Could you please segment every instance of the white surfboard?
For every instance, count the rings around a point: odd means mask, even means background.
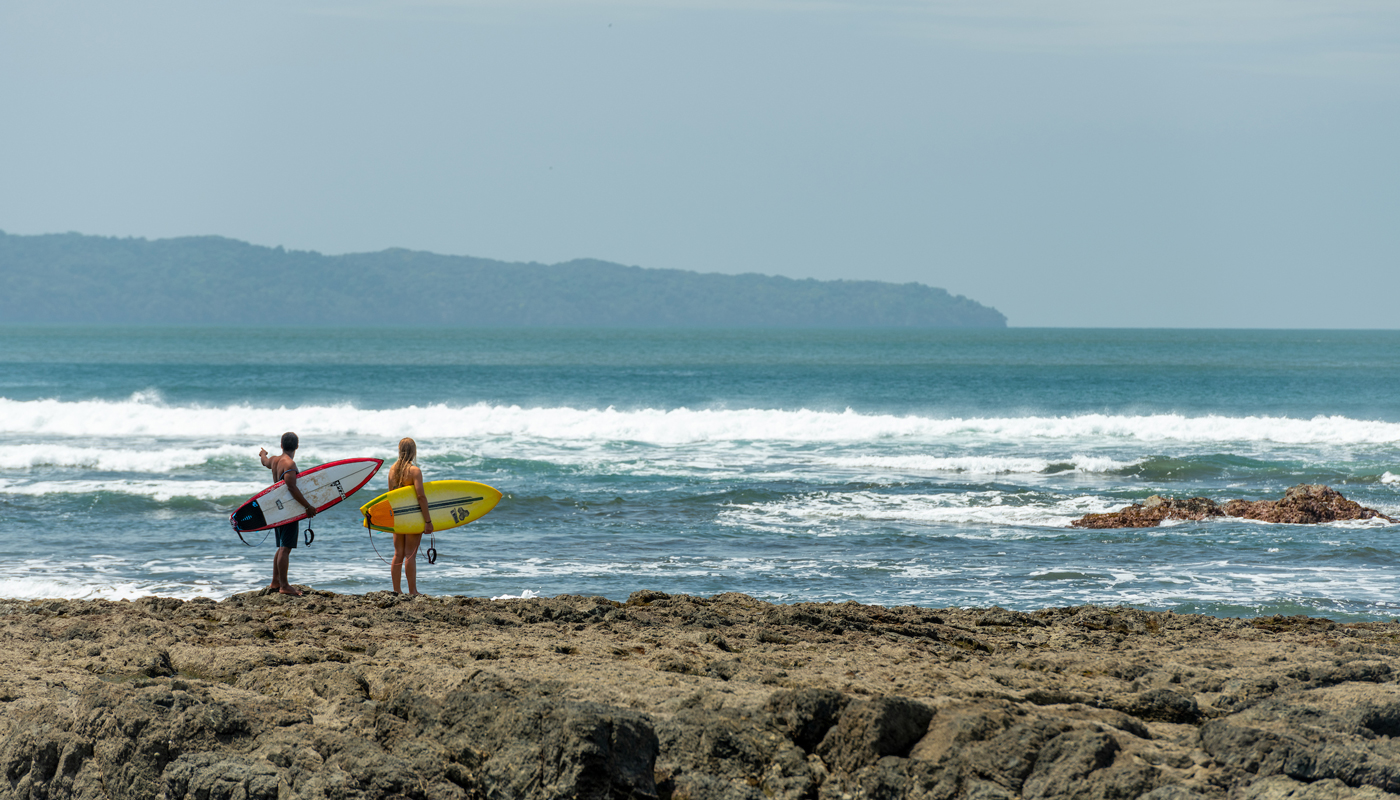
[[[366,484],[383,464],[382,459],[366,458],[354,458],[319,465],[298,473],[296,477],[297,487],[306,499],[314,505],[318,513],[341,502]],[[236,533],[264,530],[304,519],[307,515],[306,508],[293,498],[284,481],[279,481],[248,500],[230,515],[230,521]]]

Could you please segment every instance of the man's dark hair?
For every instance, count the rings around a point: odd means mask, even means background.
[[[281,438],[281,446],[284,452],[293,452],[298,448],[299,442],[297,434],[293,432],[285,432]]]

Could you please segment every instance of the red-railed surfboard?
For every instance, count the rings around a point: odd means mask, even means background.
[[[315,504],[317,514],[341,502],[368,483],[382,465],[382,459],[368,458],[352,458],[322,464],[299,472],[296,478],[297,486],[305,498]],[[236,509],[230,516],[230,522],[235,531],[240,533],[263,530],[305,519],[307,510],[293,498],[284,481],[279,481],[251,498]]]

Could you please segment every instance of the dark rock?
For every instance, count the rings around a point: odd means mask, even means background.
[[[1118,710],[1144,720],[1177,723],[1194,723],[1200,720],[1201,715],[1195,700],[1172,690],[1160,688],[1138,694],[1126,702],[1112,705]]]
[[[1072,522],[1071,527],[1093,529],[1154,527],[1168,519],[1199,521],[1209,518],[1223,516],[1225,512],[1213,501],[1202,497],[1194,497],[1185,499],[1163,498],[1154,495],[1142,504],[1134,504],[1115,512],[1088,514]]]
[[[1013,725],[1015,718],[1006,708],[987,704],[958,705],[942,708],[930,722],[927,732],[911,750],[908,756],[912,759],[943,763],[963,752],[973,743],[988,741]]]
[[[279,775],[274,766],[265,760],[247,761],[236,758],[226,758],[209,753],[182,756],[171,763],[164,772],[165,797],[171,800],[277,800],[279,793]]]
[[[1378,735],[1390,737],[1400,736],[1400,700],[1393,700],[1385,703],[1373,703],[1364,705],[1354,710],[1352,714],[1356,724],[1369,730]]]
[[[963,773],[967,781],[984,780],[1019,794],[1024,782],[1030,775],[1038,762],[1038,756],[1044,746],[1070,728],[1069,724],[1043,719],[1035,719],[1014,724],[983,741],[970,743],[954,755],[952,767]]]
[[[1043,627],[1044,623],[1027,613],[998,607],[994,607],[977,620],[977,626],[1024,627]]]
[[[1345,498],[1341,493],[1325,485],[1300,484],[1288,489],[1283,498],[1277,501],[1255,501],[1233,500],[1226,504],[1224,512],[1230,516],[1277,523],[1298,524],[1312,524],[1345,520],[1360,520],[1381,518],[1393,523],[1398,520]]]
[[[1276,501],[1259,501],[1231,500],[1221,506],[1206,498],[1196,497],[1185,499],[1151,496],[1143,504],[1135,504],[1114,512],[1086,515],[1070,523],[1072,527],[1095,529],[1154,527],[1167,519],[1198,520],[1226,516],[1289,524],[1313,524],[1336,521],[1380,518],[1393,523],[1400,521],[1347,499],[1337,491],[1325,485],[1300,484],[1287,490],[1283,498]]]
[[[656,727],[661,750],[656,762],[656,773],[661,776],[658,790],[675,797],[710,798],[789,798],[795,800],[812,796],[824,776],[809,764],[803,752],[784,736],[775,735],[762,718],[722,709],[717,712],[689,707]]]
[[[714,632],[708,632],[705,636],[705,642],[714,646],[718,649],[725,652],[732,652],[732,649],[724,637]]]
[[[777,725],[799,748],[808,753],[813,752],[830,730],[837,722],[849,701],[849,697],[839,692],[814,688],[795,691],[782,691],[774,693],[767,702],[766,708],[773,716]]]
[[[629,606],[643,606],[648,605],[655,601],[668,599],[672,596],[664,592],[649,590],[640,590],[631,593],[625,604]]]
[[[1220,696],[1215,702],[1215,706],[1231,711],[1243,711],[1256,703],[1273,695],[1279,688],[1278,680],[1270,676],[1247,678],[1236,678],[1223,682],[1220,688]]]
[[[1037,800],[1053,798],[1136,798],[1154,788],[1155,772],[1138,768],[1122,770],[1111,776],[1104,774],[1121,748],[1110,734],[1087,731],[1071,731],[1054,738],[1039,752],[1033,771],[1026,779],[1022,789],[1022,797],[1026,800]]]
[[[1209,722],[1200,730],[1203,749],[1222,764],[1263,777],[1279,775],[1306,782],[1337,779],[1349,786],[1372,786],[1391,793],[1400,792],[1400,761],[1394,754],[1373,749],[1366,740],[1348,735],[1353,725],[1349,720],[1310,708],[1290,706],[1269,700],[1246,712],[1245,719],[1226,719]],[[1251,724],[1257,721],[1274,726],[1272,731]]]
[[[829,731],[817,748],[817,752],[827,764],[846,771],[853,771],[886,756],[906,756],[914,745],[924,736],[934,712],[931,708],[906,698],[889,697],[851,703],[843,712],[836,726]]]
[[[1353,788],[1336,779],[1328,779],[1311,783],[1304,783],[1282,776],[1272,776],[1252,783],[1239,794],[1239,800],[1378,800],[1394,797],[1372,787]]]
[[[1392,674],[1392,669],[1388,664],[1378,661],[1354,661],[1343,664],[1321,665],[1310,667],[1304,672],[1291,676],[1321,686],[1332,685],[1349,681],[1379,683],[1388,680]]]
[[[62,729],[50,721],[29,719],[0,744],[0,769],[13,798],[72,797],[97,797],[101,787],[93,769],[84,770],[93,756],[93,744],[91,740]]]
[[[1176,785],[1168,785],[1159,787],[1141,796],[1138,800],[1203,800],[1207,796],[1188,788]]]
[[[481,692],[469,687],[450,692],[443,704],[439,719],[444,730],[440,740],[449,751],[477,753],[482,760],[478,777],[502,797],[525,798],[571,797],[601,800],[617,797],[657,798],[653,770],[659,748],[657,736],[647,719],[640,714],[594,703],[578,702],[499,691],[495,686]]]
[[[1033,704],[1041,706],[1052,705],[1060,705],[1079,704],[1093,705],[1097,702],[1093,697],[1084,694],[1071,692],[1053,688],[1036,688],[1026,693],[1023,699]]]

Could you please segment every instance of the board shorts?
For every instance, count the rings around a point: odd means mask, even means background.
[[[289,548],[296,548],[298,545],[299,534],[297,521],[285,525],[279,526],[274,529],[276,546],[280,548],[284,547]]]

